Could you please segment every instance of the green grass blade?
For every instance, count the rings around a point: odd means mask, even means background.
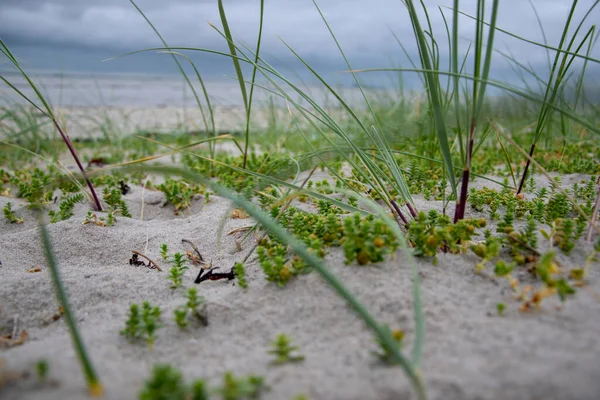
[[[243,75],[237,54],[236,49],[230,29],[227,21],[226,14],[224,9],[222,0],[218,0],[218,6],[220,18],[223,26],[224,35],[227,40],[229,49],[237,77],[239,83],[242,96],[246,112],[247,112],[249,107],[247,94],[245,85]]]
[[[261,0],[260,13],[259,29],[256,49],[255,54],[254,64],[252,74],[250,90],[249,97],[248,106],[246,114],[246,118],[245,139],[243,159],[243,168],[246,168],[247,157],[249,144],[250,140],[249,136],[252,102],[254,90],[255,86],[254,85],[258,69],[256,65],[258,64],[261,45],[263,27],[264,11],[264,0]],[[245,83],[243,81],[239,83],[242,85]]]
[[[445,164],[454,197],[457,197],[457,184],[453,172],[452,159],[442,106],[439,77],[430,56],[426,39],[426,36],[421,27],[418,15],[412,0],[406,0],[405,4],[408,10],[417,44],[421,60],[422,68],[424,74],[432,112],[434,115],[434,120],[436,133],[440,147],[440,151]]]
[[[46,110],[43,114],[50,119],[66,145],[84,178],[91,193],[96,209],[100,211],[102,210],[102,205],[91,182],[88,177],[84,168],[80,161],[76,151],[70,139],[59,122],[50,104],[37,86],[21,66],[19,62],[4,42],[0,38],[0,52],[7,57],[14,67],[16,67],[32,89]],[[28,102],[41,111],[39,106],[35,106],[33,101],[19,91],[17,89],[17,93],[25,98]],[[2,80],[8,83],[6,79],[2,77]],[[13,88],[14,88],[14,85],[9,85]]]
[[[580,54],[548,45],[544,43],[539,42],[525,38],[525,37],[514,34],[509,31],[496,27],[497,31],[519,40],[545,49],[558,52],[564,54],[574,56],[579,59],[586,60],[596,63],[600,63],[600,59],[595,58]],[[590,7],[581,21],[583,23],[591,13],[594,8],[600,3],[600,0],[596,0],[592,6]],[[477,18],[463,11],[459,11],[460,14],[471,19],[475,20]],[[489,25],[488,23],[484,22],[484,24]]]
[[[171,57],[172,57],[179,71],[182,75],[187,84],[192,92],[198,107],[201,111],[203,108],[199,96],[195,88],[180,62],[175,55],[171,53]],[[160,33],[137,4],[134,0],[129,0],[131,4],[135,7],[138,12],[144,19],[160,40],[164,46],[161,50],[169,52],[178,49],[170,47]],[[210,147],[211,156],[214,156],[214,147],[211,142]],[[206,91],[204,92],[207,102],[209,101]],[[213,131],[213,136],[217,133]],[[129,54],[133,54],[136,52],[128,53]],[[118,57],[114,57],[113,59]]]
[[[217,137],[216,128],[213,108],[210,101],[210,98],[202,77],[199,71],[196,66],[190,58],[183,54],[178,52],[172,51],[166,51],[166,53],[170,53],[176,56],[181,57],[188,61],[190,65],[193,69],[195,73],[201,87],[205,100],[207,103],[208,112],[210,120],[210,125],[208,124],[203,107],[200,107],[200,110],[204,125],[207,132],[211,132],[213,137]]]
[[[80,362],[88,387],[89,394],[94,397],[102,396],[103,392],[103,387],[100,381],[86,349],[85,345],[78,330],[77,323],[74,314],[72,313],[69,301],[59,273],[58,265],[55,258],[52,245],[48,231],[45,224],[41,220],[40,214],[39,230],[48,266],[55,289],[58,301],[64,312],[65,321],[68,327],[75,350]]]

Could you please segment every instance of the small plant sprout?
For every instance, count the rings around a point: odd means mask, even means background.
[[[163,260],[167,260],[168,256],[168,246],[166,243],[162,243],[160,247],[160,254],[163,259]]]
[[[279,365],[287,363],[303,361],[305,356],[297,354],[299,347],[291,345],[291,340],[288,335],[283,334],[279,334],[276,338],[271,344],[271,349],[267,352],[276,358],[271,362],[274,364]]]
[[[186,328],[188,324],[187,320],[188,308],[186,307],[179,307],[174,310],[174,319],[177,325],[180,329],[182,329]]]
[[[173,265],[170,270],[167,278],[172,282],[171,288],[175,289],[181,286],[182,282],[182,278],[188,268],[185,264],[186,264],[187,260],[182,253],[178,252],[173,255],[171,263]]]
[[[47,360],[45,359],[40,359],[36,364],[35,369],[37,377],[38,378],[40,382],[45,382],[48,376],[49,372],[49,364]]]
[[[132,342],[144,338],[148,343],[149,346],[152,350],[155,341],[157,329],[161,327],[159,323],[161,311],[160,311],[159,307],[153,307],[147,300],[142,304],[141,313],[138,304],[132,304],[130,307],[129,316],[124,329],[119,332]]]
[[[386,364],[394,364],[394,359],[392,355],[392,350],[387,347],[382,341],[376,340],[377,345],[378,344],[379,348],[377,351],[373,351],[373,354],[382,362]],[[387,325],[384,325],[384,329],[388,330],[394,340],[400,348],[402,347],[404,335],[404,331],[400,329],[396,329],[392,331]]]
[[[497,311],[497,314],[501,316],[503,315],[506,308],[505,304],[503,303],[497,303],[496,307]]]
[[[264,378],[260,376],[250,375],[246,377],[236,377],[231,371],[227,371],[224,375],[222,387],[215,390],[221,395],[224,400],[258,399],[261,391],[265,388]]]
[[[159,307],[155,307],[151,306],[149,302],[145,301],[142,306],[142,312],[143,332],[150,348],[152,351],[155,340],[156,331],[160,326],[159,321],[161,312]]]
[[[190,314],[195,316],[204,326],[208,325],[207,316],[199,310],[199,307],[207,301],[203,296],[198,296],[196,288],[189,288],[185,295],[187,299],[186,305],[181,306],[174,310],[174,318],[176,323],[181,330],[188,326],[188,317]]]
[[[182,400],[188,398],[186,389],[182,373],[177,369],[169,365],[159,364],[153,367],[151,376],[145,383],[143,388],[138,397],[141,400],[154,400],[165,399]]]
[[[246,280],[246,273],[245,271],[244,264],[240,262],[236,262],[233,269],[234,269],[234,273],[237,280],[239,286],[244,289],[247,289],[248,285],[248,284]]]
[[[12,209],[12,205],[10,201],[4,206],[3,210],[4,218],[10,223],[22,224],[23,222],[23,218],[21,217],[17,217]]]
[[[131,217],[126,202],[122,198],[122,190],[118,187],[114,187],[110,188],[106,187],[103,191],[103,197],[105,201],[109,207],[107,217],[107,225],[112,226],[116,220],[116,215],[119,214],[125,217]]]
[[[129,315],[124,329],[120,331],[121,334],[131,341],[132,341],[140,337],[141,321],[139,311],[139,306],[136,304],[131,304],[130,306]]]

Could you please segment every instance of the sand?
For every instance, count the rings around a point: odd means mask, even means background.
[[[173,310],[184,303],[184,290],[193,286],[197,270],[194,266],[185,274],[183,288],[171,290],[165,273],[129,265],[132,248],[159,260],[159,244],[167,243],[172,252],[189,249],[181,241],[184,237],[196,243],[206,258],[227,269],[244,256],[252,241],[245,242],[243,252],[235,252],[235,241],[241,234],[227,236],[228,231],[252,223],[250,219],[232,219],[229,201],[213,195],[209,204],[198,198],[184,215],[174,216],[170,206],[162,208],[162,193],[145,191],[144,219],[140,219],[142,187],[132,185],[132,191],[125,196],[134,218],[120,218],[112,228],[81,224],[89,206],[78,204],[73,218],[49,226],[60,268],[83,337],[106,390],[107,399],[135,399],[154,363],[169,363],[182,369],[187,379],[205,377],[212,386],[220,385],[224,371],[231,370],[238,376],[251,373],[264,376],[269,389],[263,399],[290,399],[301,393],[312,399],[404,399],[415,398],[401,368],[382,365],[370,353],[376,349],[371,332],[315,272],[292,280],[284,289],[266,281],[254,258],[247,265],[249,288],[245,291],[230,281],[207,281],[196,287],[207,300],[208,327],[194,324],[181,332],[172,319]],[[574,399],[597,399],[600,393],[600,276],[596,263],[590,270],[587,286],[563,304],[554,298],[543,301],[541,309],[526,313],[518,312],[520,303],[514,300],[507,282],[474,273],[477,256],[471,255],[442,255],[435,266],[428,260],[418,259],[426,322],[423,375],[430,399]],[[57,385],[40,385],[34,377],[15,381],[0,389],[1,399],[86,399],[86,389],[64,320],[51,321],[58,307],[33,215],[21,201],[0,196],[0,208],[9,200],[18,205],[13,208],[26,219],[21,226],[0,221],[0,326],[3,334],[10,331],[16,314],[30,337],[24,344],[0,351],[5,371],[32,371],[37,360],[46,359],[50,364],[50,377]],[[414,332],[410,267],[399,253],[384,263],[368,266],[344,265],[341,249],[331,249],[326,259],[329,266],[377,318],[395,328],[406,330],[406,350],[409,355]],[[130,303],[149,300],[163,310],[165,326],[159,330],[154,352],[143,343],[133,345],[118,333],[124,326]],[[304,362],[278,366],[270,365],[269,345],[280,332],[288,334],[306,358]],[[581,241],[571,256],[559,258],[564,265],[582,265],[593,247]],[[418,200],[419,209],[439,208],[441,203]],[[506,303],[505,315],[497,316],[496,303]],[[26,272],[31,267],[41,267],[41,273]]]

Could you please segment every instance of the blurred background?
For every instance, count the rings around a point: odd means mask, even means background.
[[[160,40],[134,6],[128,0],[2,0],[0,6],[0,35],[29,72],[34,74],[54,103],[65,106],[181,106],[194,104],[170,55],[149,52],[103,61],[128,52],[162,46]],[[406,8],[401,0],[325,0],[318,4],[354,68],[411,67],[411,59],[418,64],[418,55]],[[313,2],[309,0],[266,0],[261,56],[287,76],[307,86],[315,85],[315,80],[282,41],[286,42],[332,84],[352,89],[352,80],[329,32]],[[140,0],[136,2],[170,45],[227,51],[225,40],[208,23],[221,27],[216,0]],[[503,0],[500,4],[498,27],[531,40],[557,45],[571,2],[563,0]],[[496,54],[491,77],[523,87],[526,81],[535,87],[535,79],[519,70],[505,56],[512,57],[542,76],[548,76],[549,58],[543,49],[499,32],[496,38]],[[238,83],[231,78],[235,75],[230,58],[193,51],[185,51],[201,72],[216,103],[225,106],[241,105]],[[224,4],[233,36],[250,47],[255,47],[258,30],[260,0],[225,0]],[[362,73],[361,78],[369,87],[396,90],[400,79],[404,89],[420,89],[421,82],[414,73],[398,73]],[[445,37],[444,15],[450,21],[452,0],[427,0],[432,27],[439,37]],[[466,52],[474,32],[472,20],[464,16],[461,25],[462,50]],[[597,86],[600,68],[591,62],[587,74],[590,86]],[[22,84],[6,60],[0,60],[0,72]],[[460,1],[460,9],[471,16],[475,13],[476,0]],[[578,6],[580,13],[587,11],[595,0],[582,0]],[[600,21],[600,8],[596,7],[588,18],[591,22]],[[439,43],[442,62],[446,59],[447,43]],[[596,46],[591,57],[600,58],[600,52]],[[0,87],[4,96],[9,92],[5,85]]]

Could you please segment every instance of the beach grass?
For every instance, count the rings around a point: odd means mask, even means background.
[[[360,107],[350,102],[293,48],[282,42],[333,100],[325,103],[271,65],[261,51],[265,5],[261,0],[256,46],[250,48],[235,39],[235,26],[229,26],[222,0],[217,3],[222,27],[213,26],[227,44],[228,52],[169,45],[136,3],[129,0],[163,43],[163,47],[135,51],[157,51],[169,54],[192,90],[203,120],[205,139],[186,134],[133,136],[116,140],[109,135],[92,143],[76,143],[67,136],[52,106],[3,41],[1,52],[20,71],[37,97],[35,102],[4,77],[0,77],[32,107],[12,104],[0,109],[0,137],[2,141],[42,157],[60,157],[47,125],[58,131],[77,164],[98,211],[103,207],[93,185],[115,185],[119,178],[149,175],[183,178],[170,184],[175,211],[189,206],[192,196],[212,192],[247,212],[272,241],[280,242],[313,270],[351,307],[406,375],[418,399],[427,399],[422,359],[426,332],[419,273],[413,249],[419,247],[435,259],[438,253],[472,251],[483,259],[481,265],[499,256],[494,246],[512,246],[515,266],[525,254],[541,264],[544,257],[513,224],[515,218],[524,220],[527,215],[552,228],[548,235],[562,250],[581,237],[584,228],[593,229],[599,199],[594,184],[539,194],[535,187],[527,189],[533,163],[539,172],[597,175],[600,150],[597,105],[585,98],[586,70],[600,61],[591,56],[597,28],[587,20],[596,2],[578,22],[573,20],[577,4],[574,0],[557,45],[517,38],[554,54],[546,78],[509,57],[515,68],[533,75],[542,90],[495,80],[492,75],[496,35],[507,33],[497,26],[499,0],[478,0],[475,17],[460,12],[461,1],[455,0],[442,34],[434,33],[429,13],[423,2],[405,1],[420,59],[410,68],[354,69],[317,2],[313,2],[364,102]],[[306,197],[323,209],[334,207],[381,220],[403,250],[403,260],[411,265],[412,298],[415,332],[410,358],[383,322],[378,320],[330,269],[305,237],[294,235],[280,220],[291,201]],[[232,60],[243,101],[244,122],[238,135],[217,135],[214,109],[201,72],[185,52],[210,52]],[[40,232],[57,294],[65,313],[90,391],[99,394],[101,386],[79,334],[59,274],[46,226],[40,221]],[[459,229],[472,230],[465,221],[468,205],[490,211],[490,220],[498,219],[498,208],[505,213],[498,238],[472,243],[471,233],[454,235]],[[293,118],[282,128],[276,107],[271,108],[271,129],[252,129],[255,90],[266,90],[278,101],[283,101]],[[361,73],[393,72],[400,88],[397,93],[371,91],[361,85]],[[116,157],[90,177],[78,154],[88,157],[100,148]],[[539,274],[549,293],[565,296],[571,288],[568,281]],[[331,183],[299,184],[299,174],[320,167],[328,173]],[[461,18],[471,18],[475,21],[474,42],[459,48]],[[424,84],[424,94],[419,96],[403,91],[404,74],[418,74]],[[442,214],[417,209],[416,196],[443,202]],[[476,176],[500,187],[495,194],[468,187]],[[203,94],[198,94],[180,59],[190,63]],[[232,141],[237,152],[234,157],[216,150],[222,141]],[[175,166],[149,164],[166,156],[179,157]],[[440,47],[447,42],[449,58],[446,66],[440,57]],[[38,191],[59,186],[40,178]],[[112,132],[111,121],[100,121],[101,129]],[[49,124],[31,115],[36,110],[48,118]],[[445,211],[454,201],[454,214],[451,222]],[[511,265],[495,275],[510,278]],[[584,149],[590,157],[568,159]],[[252,67],[250,80],[244,76],[243,65]],[[254,146],[269,149],[262,154],[251,151]],[[339,211],[330,218],[351,219]],[[491,87],[505,92],[491,97]],[[17,160],[9,161],[13,171],[19,167]],[[519,197],[528,190],[532,200]],[[51,179],[65,181],[59,172]],[[281,147],[273,146],[273,141],[287,144]],[[577,226],[563,222],[577,219]],[[522,147],[531,149],[521,157]],[[561,184],[550,179],[553,188]]]

